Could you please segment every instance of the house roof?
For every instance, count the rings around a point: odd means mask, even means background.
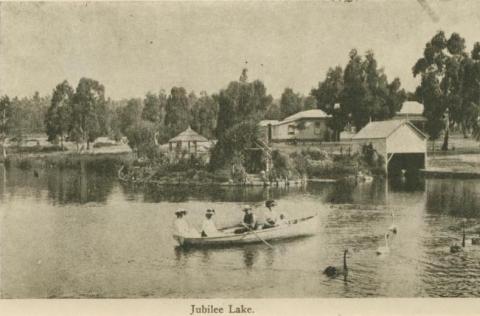
[[[416,101],[407,101],[402,104],[402,108],[401,109],[397,114],[404,115],[423,115],[424,105]]]
[[[404,120],[390,120],[386,121],[375,121],[369,123],[356,134],[351,139],[379,139],[388,137],[399,128],[405,124],[409,126],[416,133],[422,138],[426,138],[426,135],[416,128],[413,124],[408,121]]]
[[[323,111],[319,109],[311,109],[313,110],[308,110],[299,112],[290,116],[289,116],[279,123],[283,123],[295,121],[300,119],[317,118],[326,118],[331,117],[328,115]]]
[[[178,141],[186,142],[191,141],[204,142],[208,142],[209,140],[196,132],[189,126],[186,130],[182,132],[173,138],[168,141],[171,142],[180,142]]]
[[[279,121],[277,120],[263,120],[259,122],[259,126],[265,127],[269,125],[275,125],[279,123]]]

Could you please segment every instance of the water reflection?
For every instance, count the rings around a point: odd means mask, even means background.
[[[480,247],[471,246],[458,254],[449,254],[449,244],[461,237],[460,230],[463,215],[469,217],[468,226],[480,225],[477,213],[480,206],[480,180],[426,179],[416,178],[393,179],[387,183],[379,179],[347,188],[329,183],[311,183],[305,188],[230,188],[226,187],[132,186],[118,184],[114,172],[79,166],[75,169],[40,168],[36,178],[31,170],[7,169],[0,167],[0,200],[2,252],[2,296],[15,298],[40,297],[286,297],[347,297],[480,296],[480,291],[475,283],[480,272]],[[256,209],[261,213],[263,201],[268,198],[278,200],[277,210],[292,217],[319,214],[318,232],[316,236],[273,243],[273,250],[261,243],[234,247],[191,249],[178,248],[171,236],[173,212],[177,207],[190,210],[188,222],[198,229],[207,207],[217,209],[217,226],[235,225],[241,218],[240,205],[246,203],[257,204]],[[334,280],[327,279],[321,272],[327,265],[342,265],[341,254],[346,247],[354,250],[349,258],[349,273],[346,280],[340,277]],[[399,232],[390,239],[391,254],[380,258],[374,253],[377,247],[384,245],[384,234],[392,222],[391,212],[393,208]]]
[[[479,217],[480,213],[480,181],[476,180],[466,180],[456,181],[449,179],[432,179],[427,181],[426,189],[427,195],[427,210],[433,213],[446,214],[457,217],[465,217],[469,218],[474,217]]]
[[[260,186],[248,187],[234,187],[214,185],[199,186],[171,185],[134,185],[122,183],[122,190],[131,200],[140,200],[151,203],[157,203],[165,201],[172,202],[183,202],[191,200],[203,200],[215,202],[219,201],[238,202],[261,202],[270,199],[277,199],[288,194],[300,194],[306,192],[305,188],[301,187],[271,187],[265,188]]]
[[[4,182],[2,192],[8,192],[11,196],[20,195],[35,195],[39,200],[46,190],[49,199],[55,204],[57,203],[61,204],[78,203],[82,204],[92,202],[105,203],[111,192],[116,180],[115,176],[109,171],[100,171],[89,166],[82,162],[78,168],[48,168],[35,170],[37,177],[32,170],[23,170],[16,168],[1,168],[0,172]]]

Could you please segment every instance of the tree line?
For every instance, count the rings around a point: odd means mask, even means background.
[[[62,146],[65,140],[76,142],[79,149],[90,147],[90,143],[100,136],[109,136],[117,140],[126,136],[132,149],[142,155],[153,156],[157,144],[165,142],[190,126],[205,137],[218,140],[212,154],[212,161],[219,165],[224,165],[235,157],[245,156],[245,148],[256,147],[256,130],[258,121],[262,119],[273,119],[280,120],[299,111],[318,108],[331,116],[327,123],[332,131],[331,140],[339,140],[341,132],[352,126],[358,131],[370,121],[390,119],[398,112],[405,100],[416,100],[424,105],[424,115],[427,119],[426,132],[435,140],[444,132],[444,149],[448,148],[448,134],[451,127],[460,127],[466,136],[471,134],[480,136],[478,117],[480,101],[480,43],[475,43],[471,52],[466,52],[465,39],[455,32],[448,38],[441,30],[426,44],[423,54],[412,68],[412,75],[421,77],[420,83],[414,92],[408,93],[402,88],[399,78],[389,80],[383,68],[379,66],[372,50],[360,55],[354,48],[349,52],[347,65],[328,68],[323,80],[305,96],[287,87],[283,92],[279,100],[274,100],[261,80],[248,81],[248,70],[244,69],[238,79],[230,82],[226,87],[211,95],[203,91],[198,95],[181,87],[173,87],[168,91],[148,92],[144,97],[118,101],[105,98],[105,87],[95,79],[81,78],[75,89],[66,81],[59,83],[54,89],[51,96],[40,97],[37,92],[33,97],[20,99],[4,96],[0,98],[0,136],[3,141],[8,137],[21,139],[24,134],[46,132],[50,141],[57,142]]]

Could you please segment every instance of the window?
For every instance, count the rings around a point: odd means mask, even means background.
[[[296,129],[295,125],[288,125],[288,135],[295,135],[295,129]]]

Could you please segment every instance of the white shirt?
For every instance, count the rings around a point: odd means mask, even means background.
[[[198,232],[193,228],[189,226],[188,222],[182,217],[183,218],[177,218],[174,222],[175,230],[175,234],[179,236],[186,237],[195,237],[199,236]]]
[[[216,227],[214,221],[211,219],[205,218],[202,225],[202,230],[208,237],[217,236],[221,234]]]
[[[269,210],[267,207],[267,211],[265,213],[265,222],[274,221],[272,222],[277,223],[279,220],[279,216],[277,212],[272,209],[273,210]]]
[[[175,234],[181,236],[186,236],[189,232],[189,226],[187,222],[182,218],[176,218],[174,222],[175,230]]]

